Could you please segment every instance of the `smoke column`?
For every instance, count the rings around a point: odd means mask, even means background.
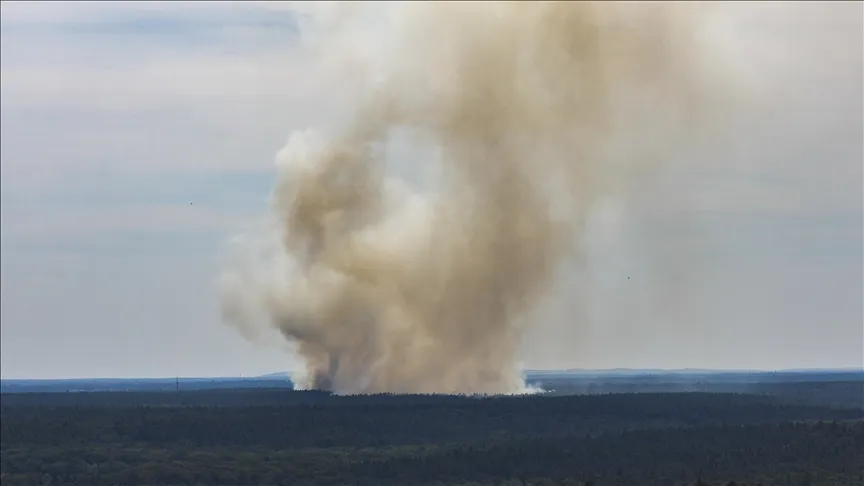
[[[387,42],[373,55],[360,56],[348,49],[352,22],[360,22],[362,6],[340,8],[319,38],[322,60],[354,74],[342,94],[348,116],[326,134],[309,130],[293,134],[278,157],[279,176],[271,202],[279,243],[267,248],[263,240],[247,236],[243,254],[226,266],[220,286],[224,319],[244,330],[263,319],[294,345],[308,368],[301,386],[345,393],[512,393],[524,390],[516,352],[534,306],[555,284],[556,272],[564,259],[578,255],[584,224],[596,201],[667,158],[674,146],[688,140],[711,99],[705,61],[696,29],[705,13],[687,3],[537,2],[428,3],[392,4],[378,34]],[[411,133],[411,141],[428,153],[437,182],[431,190],[420,192],[388,173],[387,147],[396,131]]]

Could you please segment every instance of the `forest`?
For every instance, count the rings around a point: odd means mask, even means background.
[[[853,399],[860,381],[814,389],[805,400],[803,390],[789,394],[683,393],[629,393],[584,395],[481,397],[434,395],[388,395],[338,396],[322,392],[279,389],[208,390],[175,392],[9,393],[0,394],[0,481],[3,485],[60,484],[115,485],[575,485],[864,485],[864,407]]]

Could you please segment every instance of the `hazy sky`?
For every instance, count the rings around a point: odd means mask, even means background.
[[[292,131],[326,122],[333,107],[312,53],[301,48],[297,19],[279,2],[21,3],[2,2],[1,190],[0,373],[4,377],[249,375],[296,368],[299,364],[276,337],[269,345],[251,344],[220,322],[213,282],[220,272],[219,253],[226,239],[263,215],[274,175],[273,158]],[[765,4],[743,2],[728,6],[730,21],[723,31],[741,76],[758,88],[759,104],[743,111],[722,154],[707,148],[691,168],[657,177],[623,202],[610,202],[599,214],[591,244],[591,278],[574,273],[544,314],[547,318],[526,341],[525,362],[532,367],[798,368],[864,365],[862,258],[862,92],[864,64],[861,2]],[[568,305],[590,306],[590,322],[577,326],[567,321]],[[398,163],[406,175],[416,169],[408,156]]]

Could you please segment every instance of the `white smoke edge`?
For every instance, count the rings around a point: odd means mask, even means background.
[[[283,224],[272,210],[265,215],[252,220],[223,243],[220,253],[222,271],[216,281],[216,291],[220,298],[223,321],[252,343],[273,344],[268,338],[277,339],[280,346],[289,348],[291,357],[299,358],[295,342],[286,342],[271,323],[272,317],[266,313],[266,295],[293,292],[304,277],[295,258],[284,250],[282,238]],[[363,230],[358,236],[367,243],[380,247],[405,245],[400,236],[424,237],[422,226],[427,223],[436,195],[432,192],[421,193],[400,177],[388,175],[384,181],[387,214],[377,225]],[[327,145],[329,138],[323,129],[307,128],[291,132],[282,148],[277,152],[274,162],[276,184],[272,187],[268,200],[268,207],[274,207],[279,184],[301,178],[305,174],[316,169],[315,162]],[[288,373],[295,390],[313,390],[307,370],[299,369]]]

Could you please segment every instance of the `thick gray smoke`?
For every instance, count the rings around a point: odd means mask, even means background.
[[[516,352],[531,311],[554,284],[561,261],[578,253],[583,226],[596,201],[671,155],[671,149],[689,139],[713,97],[697,32],[702,13],[686,3],[505,2],[457,3],[392,4],[379,34],[388,41],[375,56],[358,57],[346,51],[352,23],[366,18],[346,7],[319,39],[323,60],[354,72],[353,85],[342,94],[350,117],[330,136],[310,131],[294,134],[278,157],[280,173],[271,203],[281,237],[278,245],[227,266],[221,286],[225,319],[246,330],[258,318],[270,323],[295,346],[308,367],[304,386],[346,393],[375,392],[510,393],[524,390]],[[438,185],[422,194],[388,173],[388,145],[396,132],[406,133],[436,166]]]

